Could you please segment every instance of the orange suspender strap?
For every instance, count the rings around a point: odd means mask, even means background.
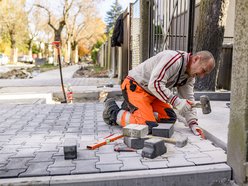
[[[104,139],[106,140],[101,141],[98,143],[92,145],[88,145],[87,148],[87,149],[92,150],[93,150],[107,144],[107,143],[112,142],[118,139],[123,137],[124,136],[119,134],[117,135],[111,136],[107,138]]]

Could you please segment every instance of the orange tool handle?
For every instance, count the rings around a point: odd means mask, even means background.
[[[202,130],[200,129],[198,130],[197,128],[197,131],[200,135],[202,139],[206,139],[206,138]]]
[[[87,149],[92,150],[93,150],[107,144],[108,142],[112,142],[118,139],[123,137],[123,135],[118,135],[116,136],[110,137],[105,139],[105,140],[98,143],[92,145],[88,145],[87,148]]]

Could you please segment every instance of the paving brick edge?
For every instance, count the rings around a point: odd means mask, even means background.
[[[220,164],[216,164],[197,166],[162,169],[133,171],[119,172],[91,174],[70,175],[62,176],[33,177],[26,178],[22,178],[0,179],[0,185],[2,186],[13,185],[11,186],[30,185],[54,185],[65,186],[69,185],[71,186],[88,185],[86,186],[105,185],[117,186],[120,185],[134,185],[132,186],[140,185],[144,186],[159,185],[163,185],[165,182],[169,185],[198,185],[205,186],[212,185],[215,181],[220,182],[223,180],[231,180],[231,168],[225,163]]]

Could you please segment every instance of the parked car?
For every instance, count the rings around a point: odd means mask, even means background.
[[[31,56],[27,55],[22,55],[24,56],[19,56],[18,58],[18,62],[28,63],[33,64],[35,61]]]
[[[4,65],[8,63],[9,61],[8,55],[7,57],[5,54],[0,53],[0,65]]]

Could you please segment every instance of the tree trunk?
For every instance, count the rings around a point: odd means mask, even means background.
[[[224,29],[226,17],[226,13],[228,5],[229,0],[201,0],[200,7],[200,11],[199,20],[196,32],[194,51],[195,52],[203,50],[207,50],[211,52],[215,58],[216,64],[215,69],[207,76],[202,79],[197,79],[195,86],[195,90],[206,90],[215,91],[216,87],[217,75],[221,53],[224,34]]]
[[[79,61],[76,60],[78,59],[77,55],[78,49],[77,51],[78,47],[77,49],[78,43],[76,41],[72,41],[74,42],[71,42],[71,47],[72,51],[71,56],[71,63],[73,64],[75,64]]]
[[[70,41],[67,41],[65,55],[65,62],[68,64],[70,64],[71,48],[71,44]]]

